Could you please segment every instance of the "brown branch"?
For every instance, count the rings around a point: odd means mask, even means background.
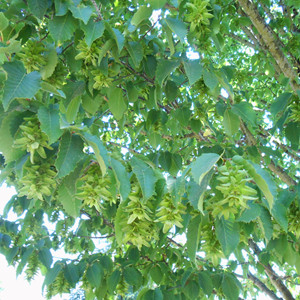
[[[265,271],[274,287],[280,292],[285,300],[295,300],[291,293],[287,288],[280,278],[275,272],[272,268],[270,264],[262,264],[260,261],[260,264],[264,267]],[[257,256],[258,257],[261,252],[261,251],[257,244],[251,239],[249,239],[248,242],[249,247],[250,247]]]
[[[94,236],[96,237],[90,236],[75,236],[77,237],[91,239],[105,239],[113,236],[116,234],[108,234],[110,235],[102,236]]]
[[[100,10],[101,6],[101,3],[99,7],[98,6],[96,2],[94,1],[96,0],[91,0],[92,3],[95,9],[98,16],[98,20],[102,20],[103,18]]]
[[[252,43],[246,40],[241,37],[234,34],[230,33],[228,36],[232,38],[240,43],[245,45],[251,48],[256,49],[256,48],[255,44]]]
[[[248,16],[257,30],[261,36],[268,50],[277,63],[281,71],[286,77],[290,79],[290,84],[295,94],[299,88],[300,90],[300,85],[296,82],[297,77],[296,73],[288,60],[284,54],[280,47],[280,41],[276,37],[274,31],[266,24],[264,20],[260,15],[255,4],[247,0],[238,0],[240,5]]]
[[[276,166],[273,160],[271,160],[267,167],[275,174],[285,183],[290,186],[293,185],[297,185],[297,182],[284,171],[284,169],[279,166]],[[254,136],[253,135],[244,123],[245,122],[241,121],[241,129],[244,134],[246,139],[246,143],[251,146],[257,146],[257,142]],[[262,153],[260,153],[263,160],[264,160],[264,157],[262,155]]]

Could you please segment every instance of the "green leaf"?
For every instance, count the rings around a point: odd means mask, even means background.
[[[30,10],[32,13],[34,15],[40,19],[42,19],[44,15],[45,14],[48,7],[48,0],[28,0],[27,2]]]
[[[66,96],[66,105],[68,105],[72,99],[76,98],[76,97],[80,96],[84,93],[85,89],[85,83],[84,81],[80,81],[72,82],[74,81],[69,81],[63,88],[63,90]]]
[[[117,269],[115,270],[114,270],[112,274],[108,277],[107,281],[108,287],[109,292],[111,293],[115,292],[116,288],[116,287],[118,284],[120,280],[121,274],[121,272]]]
[[[222,216],[221,218],[217,218],[215,222],[216,228],[216,234],[219,241],[222,247],[222,249],[224,253],[227,257],[233,252],[239,243],[239,227],[237,223],[235,223],[233,219],[229,219],[227,220]]]
[[[56,16],[51,20],[49,22],[49,30],[51,35],[56,42],[62,42],[66,41],[70,39],[74,33],[77,27],[77,23],[70,13],[65,14],[67,15],[61,16]]]
[[[204,69],[203,72],[203,77],[205,85],[210,89],[213,90],[217,87],[218,83],[218,79],[214,73],[214,72],[211,71],[207,69]]]
[[[44,80],[50,77],[53,73],[57,64],[58,60],[56,49],[51,49],[47,55],[46,57],[47,61],[46,65],[41,68],[43,69],[39,70],[43,80]]]
[[[3,118],[0,129],[0,135],[1,139],[0,146],[0,151],[3,155],[5,157],[5,161],[6,165],[9,162],[16,160],[22,156],[23,154],[24,156],[24,151],[14,148],[13,149],[14,137],[15,132],[12,131],[12,128],[15,123],[17,118],[20,116],[20,112],[14,111],[13,111]]]
[[[203,72],[203,68],[201,64],[199,59],[195,59],[197,60],[183,60],[184,68],[189,81],[189,84],[192,85],[199,80],[202,76]]]
[[[58,171],[57,177],[62,178],[67,175],[71,173],[75,168],[78,162],[83,156],[83,141],[79,136],[74,134],[71,136],[70,132],[66,132],[62,137],[60,143],[58,155],[55,164],[56,168]]]
[[[191,169],[192,175],[195,181],[200,185],[205,176],[214,166],[220,158],[221,156],[215,153],[204,153],[194,161],[191,165]]]
[[[226,299],[233,300],[237,300],[239,296],[239,287],[236,282],[236,281],[231,274],[226,274],[225,272],[222,282],[222,289],[226,297]]]
[[[226,134],[231,137],[235,135],[239,130],[240,126],[240,121],[238,116],[231,111],[231,110],[228,109],[224,112],[223,123],[225,131]]]
[[[300,141],[300,122],[290,122],[292,123],[288,123],[285,129],[286,138],[291,142],[291,145],[294,150],[298,150]]]
[[[45,279],[43,283],[43,288],[45,285],[49,285],[54,282],[54,281],[59,273],[62,269],[62,265],[61,262],[56,262],[53,267],[49,270],[48,271],[45,277]]]
[[[199,299],[199,295],[200,289],[199,284],[194,280],[188,280],[188,281],[184,287],[183,292],[184,290],[184,293],[187,297],[189,299]]]
[[[257,165],[255,165],[247,161],[243,158],[240,156],[234,156],[232,159],[235,163],[240,164],[248,171],[249,175],[253,178],[257,185],[263,193],[266,198],[268,202],[269,208],[272,209],[274,201],[274,197],[275,198],[277,194],[276,187],[272,179],[268,173]]]
[[[167,0],[150,0],[148,1],[152,9],[157,10],[155,9],[160,9],[166,4]]]
[[[73,286],[79,281],[79,277],[80,278],[78,265],[76,265],[72,262],[73,263],[66,264],[65,268],[64,269],[64,273],[65,277],[70,284],[72,286]]]
[[[241,117],[242,120],[244,120],[253,126],[257,125],[256,124],[256,114],[254,110],[253,111],[253,106],[249,103],[244,101],[233,105],[232,108],[232,112],[240,117]]]
[[[161,288],[157,288],[154,290],[151,289],[149,290],[144,294],[142,299],[145,300],[163,300],[163,295],[160,289]]]
[[[6,44],[1,44],[0,42],[0,54],[8,54],[17,53],[21,51],[22,47],[21,42],[15,40],[10,43],[10,44],[6,46]]]
[[[292,93],[283,93],[277,98],[275,100],[271,105],[270,110],[271,114],[275,117],[279,112],[284,112],[292,95]]]
[[[263,208],[262,209],[261,214],[259,218],[259,223],[261,228],[264,233],[265,236],[267,240],[270,240],[272,238],[273,232],[273,227],[272,220],[270,214],[267,209]]]
[[[90,6],[86,6],[81,4],[77,6],[73,5],[72,4],[69,8],[75,18],[78,19],[82,20],[85,25],[87,25],[88,21],[89,21],[91,16],[93,12],[93,10]]]
[[[160,266],[158,265],[160,264],[155,264],[151,269],[150,271],[150,275],[153,281],[158,285],[160,284],[163,278],[164,274]]]
[[[131,24],[137,27],[140,23],[146,19],[149,19],[152,13],[152,8],[150,7],[144,6],[140,6],[138,10],[136,11],[131,20]]]
[[[41,130],[47,135],[49,139],[49,143],[51,144],[57,141],[62,134],[63,132],[60,128],[60,122],[58,105],[50,105],[48,108],[44,106],[41,106],[38,110],[38,117],[41,124]]]
[[[105,29],[109,32],[110,36],[114,39],[117,45],[119,53],[120,53],[123,48],[125,40],[125,39],[121,32],[117,29],[111,27],[109,23],[106,22],[104,25],[105,25]]]
[[[5,111],[7,110],[12,100],[16,98],[32,98],[40,88],[40,83],[41,77],[39,73],[35,71],[28,74],[26,74],[26,71],[23,65],[20,61],[15,61],[11,63],[4,63],[3,68],[7,74],[7,79],[5,83],[2,103]]]
[[[0,12],[0,31],[4,31],[8,26],[9,25],[9,21],[5,16],[3,12]]]
[[[127,202],[126,200],[121,202],[117,209],[114,225],[115,225],[115,233],[117,244],[120,246],[122,246],[123,235],[124,219],[124,207],[126,207],[128,200]]]
[[[247,205],[250,207],[248,209],[244,210],[240,217],[236,221],[248,223],[254,220],[258,217],[260,216],[262,207],[258,204],[252,201],[248,201]]]
[[[91,18],[88,23],[85,25],[81,26],[85,34],[85,40],[88,46],[91,47],[92,43],[103,35],[105,27],[103,21],[94,22],[93,18],[92,20]]]
[[[122,163],[112,158],[111,157],[110,163],[115,176],[120,193],[122,201],[126,200],[130,192],[131,188],[130,183],[129,176],[125,168]]]
[[[109,90],[108,96],[109,102],[108,100],[109,108],[110,110],[116,119],[119,120],[122,118],[127,109],[127,106],[125,102],[123,97],[123,93],[122,89],[112,86]]]
[[[79,96],[74,98],[70,101],[70,102],[67,108],[66,113],[66,118],[67,122],[72,123],[75,121],[77,114],[78,113],[81,102],[81,97]]]
[[[127,49],[134,64],[136,68],[138,68],[143,58],[143,48],[141,44],[142,43],[136,42],[130,41],[132,42],[128,42]]]
[[[184,44],[187,33],[187,27],[185,23],[178,19],[170,18],[166,18],[165,20],[170,29],[178,36],[182,44],[183,42]]]
[[[46,268],[49,269],[51,266],[53,259],[52,255],[50,251],[47,247],[43,247],[39,252],[38,255],[39,259]]]
[[[109,163],[108,162],[108,156],[107,151],[101,140],[97,137],[86,132],[82,134],[82,135],[86,142],[93,150],[95,154],[97,160],[99,164],[103,177],[106,173],[106,170]]]
[[[156,70],[155,77],[157,82],[162,86],[163,82],[166,78],[168,76],[172,73],[172,71],[178,67],[180,63],[179,60],[160,60],[158,63]]]
[[[283,229],[286,233],[288,229],[288,224],[287,209],[283,204],[275,202],[271,212],[272,215],[279,224]]]
[[[126,267],[123,273],[125,281],[130,285],[132,285],[138,288],[142,283],[142,279],[143,279],[142,275],[136,268],[132,267]]]
[[[131,160],[131,164],[133,169],[133,173],[135,174],[139,183],[141,187],[144,200],[145,201],[147,201],[155,192],[155,184],[157,180],[157,178],[153,169],[147,164],[141,160],[135,157],[134,156]]]
[[[57,0],[55,0],[55,10],[56,16],[62,16],[66,14],[68,12],[69,2],[65,1]]]
[[[203,271],[198,274],[198,282],[204,293],[209,296],[212,294],[214,287],[212,279],[210,275],[207,271]]]
[[[101,282],[104,276],[104,272],[100,263],[101,262],[96,261],[90,266],[88,268],[86,272],[86,276],[88,281],[91,285],[92,286],[97,288],[100,287]]]
[[[192,262],[196,262],[196,253],[198,249],[201,232],[201,227],[202,219],[201,215],[199,215],[190,220],[187,231],[187,240],[186,245],[187,249],[187,253],[189,257]]]

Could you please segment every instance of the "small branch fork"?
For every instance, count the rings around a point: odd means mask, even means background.
[[[101,12],[101,6],[102,6],[100,3],[99,8],[95,0],[91,0],[92,3],[95,8],[96,12],[97,12],[98,20],[103,20],[103,18]]]

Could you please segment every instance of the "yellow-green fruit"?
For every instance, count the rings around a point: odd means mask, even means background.
[[[231,215],[235,215],[241,211],[247,208],[247,203],[250,199],[254,201],[258,199],[257,195],[257,191],[246,184],[252,179],[248,174],[246,170],[244,170],[242,166],[234,164],[234,163],[227,161],[226,164],[219,168],[219,174],[217,179],[220,183],[216,188],[221,192],[223,197],[220,200],[220,197],[213,197],[210,202],[210,204],[207,209],[212,210],[212,214],[215,218],[217,216],[219,217],[224,216],[225,219],[228,219]]]
[[[182,224],[183,220],[181,216],[181,215],[185,213],[185,206],[180,203],[179,203],[177,207],[174,204],[171,197],[168,195],[166,195],[165,199],[161,202],[156,214],[157,217],[156,222],[160,222],[163,223],[163,233],[166,233],[175,225],[180,228],[184,227],[183,226]]]
[[[79,188],[79,193],[75,194],[77,198],[83,201],[83,204],[91,207],[95,207],[100,212],[102,208],[102,204],[105,200],[111,204],[116,202],[116,198],[112,196],[111,192],[109,191],[111,183],[111,181],[108,175],[102,177],[102,174],[98,164],[95,163],[90,166],[85,175],[81,177],[78,184]]]
[[[292,203],[290,207],[290,210],[288,216],[288,230],[294,234],[298,240],[300,237],[300,211],[299,207],[297,207],[295,203]]]
[[[129,198],[129,202],[124,211],[124,218],[126,218],[126,224],[124,221],[123,232],[124,232],[123,243],[129,242],[141,249],[143,245],[149,247],[151,241],[158,239],[158,235],[156,227],[153,219],[153,215],[150,209],[146,204],[142,204],[140,194],[140,189],[137,185],[132,188],[133,192],[130,193]]]
[[[94,85],[93,83],[93,88],[96,89],[100,90],[104,87],[109,87],[111,84],[113,80],[113,79],[106,76],[98,70],[95,70],[90,73],[93,75]]]
[[[48,145],[48,138],[46,134],[41,131],[39,122],[37,116],[30,117],[24,118],[24,123],[19,127],[20,129],[21,137],[16,139],[14,142],[13,147],[18,148],[25,150],[30,153],[30,160],[33,165],[34,163],[34,154],[37,153],[41,157],[45,159],[47,158],[44,147],[52,151],[52,147]]]
[[[54,178],[56,176],[56,172],[54,168],[50,163],[44,163],[33,165],[29,167],[24,167],[27,173],[22,177],[20,181],[21,187],[19,191],[19,196],[25,196],[29,199],[39,200],[43,201],[45,197],[51,195],[56,186],[56,182]]]
[[[86,65],[92,65],[96,67],[98,63],[98,57],[101,50],[101,46],[99,43],[99,41],[96,41],[92,43],[91,47],[88,46],[84,40],[81,40],[78,44],[76,48],[79,50],[79,54],[76,55],[75,59],[77,60],[82,59]]]
[[[45,51],[46,50],[44,45],[40,42],[39,42],[32,40],[28,40],[26,44],[22,47],[22,52],[17,54],[21,59],[28,73],[39,70],[45,65],[46,65],[47,60],[45,56],[43,55]]]

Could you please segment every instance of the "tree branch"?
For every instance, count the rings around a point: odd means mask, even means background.
[[[280,48],[280,42],[274,37],[276,36],[273,30],[266,24],[264,20],[260,15],[254,3],[253,3],[248,0],[238,0],[240,5],[249,17],[255,27],[262,38],[268,50],[273,57],[277,63],[281,71],[286,77],[290,79],[290,84],[295,94],[299,88],[300,90],[300,85],[296,82],[297,77],[296,73],[288,60]]]
[[[285,300],[295,300],[291,293],[290,292],[280,278],[275,272],[272,268],[270,264],[263,264],[260,262],[263,267],[264,267],[265,271],[274,287],[280,292]],[[249,247],[250,247],[257,256],[258,257],[261,252],[261,251],[257,244],[251,239],[249,239],[248,242]]]

